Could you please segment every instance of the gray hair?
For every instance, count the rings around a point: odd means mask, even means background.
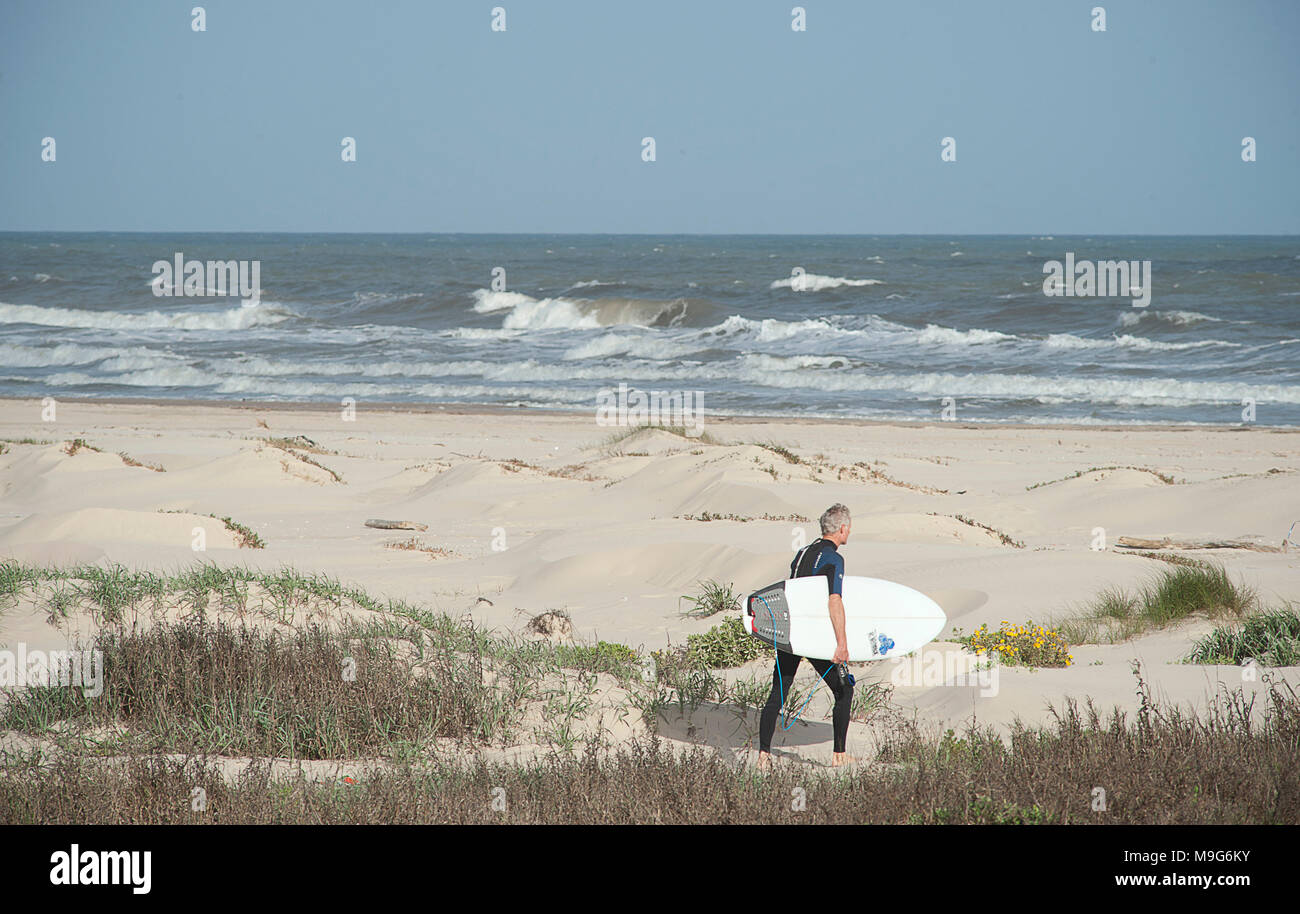
[[[836,532],[840,527],[851,523],[850,511],[844,504],[836,503],[826,510],[821,516],[819,522],[822,535]]]

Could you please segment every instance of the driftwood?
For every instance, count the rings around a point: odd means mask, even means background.
[[[365,526],[373,528],[395,530],[411,530],[423,532],[429,529],[427,525],[411,521],[397,520],[371,519],[365,521]]]
[[[1243,549],[1260,552],[1276,553],[1286,551],[1285,541],[1281,547],[1265,545],[1251,540],[1208,540],[1204,541],[1178,540],[1170,538],[1155,539],[1124,536],[1116,539],[1116,545],[1123,548],[1149,550],[1168,549],[1181,550],[1228,549]]]

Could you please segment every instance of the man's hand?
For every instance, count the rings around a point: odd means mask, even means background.
[[[833,663],[838,664],[847,662],[849,656],[849,652],[847,646],[843,644],[839,644],[832,658]]]

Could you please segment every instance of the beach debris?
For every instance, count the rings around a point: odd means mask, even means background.
[[[364,522],[365,527],[390,530],[412,530],[422,532],[428,529],[427,525],[412,521],[401,520],[369,519]]]
[[[568,614],[562,611],[547,611],[532,618],[526,626],[528,631],[551,641],[572,641],[573,635],[573,629],[572,622]]]
[[[1251,539],[1215,540],[1196,541],[1190,540],[1178,540],[1168,537],[1158,539],[1122,536],[1116,540],[1116,545],[1123,548],[1141,550],[1175,549],[1180,550],[1235,549],[1243,549],[1260,552],[1269,552],[1273,553],[1285,551],[1282,547],[1270,546]]]

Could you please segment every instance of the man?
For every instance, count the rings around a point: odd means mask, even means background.
[[[828,610],[838,645],[831,660],[809,658],[835,695],[833,718],[834,743],[832,765],[839,766],[856,761],[845,752],[854,686],[842,676],[848,653],[842,592],[845,564],[837,549],[848,541],[851,529],[851,519],[848,507],[837,503],[826,510],[820,517],[821,538],[801,550],[791,563],[791,578],[825,574],[829,585]],[[772,689],[760,716],[758,768],[766,770],[771,764],[770,746],[782,705],[802,658],[777,648]]]

